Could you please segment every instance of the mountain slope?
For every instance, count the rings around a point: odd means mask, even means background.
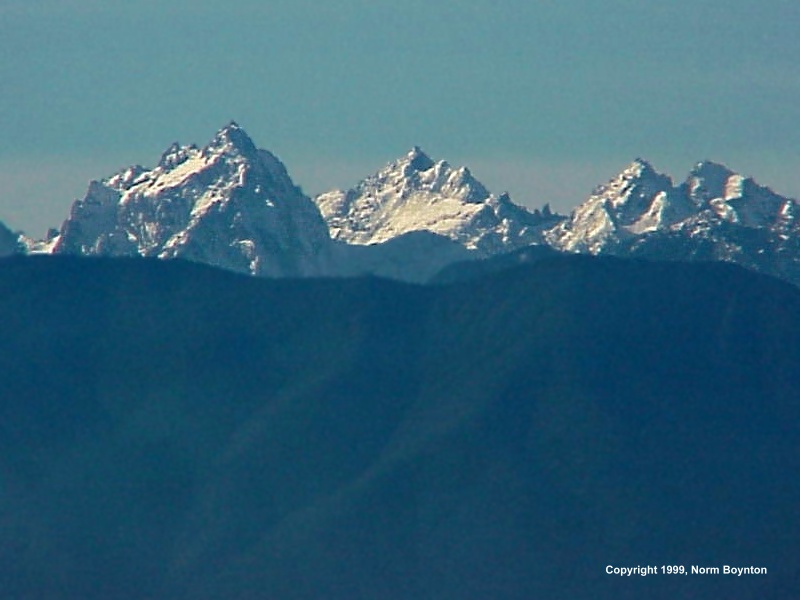
[[[326,227],[314,205],[293,183],[282,163],[269,152],[257,149],[245,132],[235,122],[220,130],[206,147],[172,145],[162,156],[157,166],[151,170],[136,166],[101,181],[92,181],[84,199],[76,201],[51,250],[57,254],[128,256],[137,255],[164,258],[183,258],[254,275],[291,276],[319,274],[328,271],[330,245]]]
[[[692,206],[675,198],[672,182],[669,178],[658,173],[645,161],[637,159],[607,184],[596,188],[590,198],[576,209],[568,220],[546,235],[549,241],[557,249],[573,252],[580,251],[595,254],[605,251],[638,234],[657,229],[665,228],[692,212]]]
[[[671,179],[657,172],[645,161],[637,160],[606,185],[598,187],[588,200],[574,210],[570,218],[545,234],[548,243],[561,251],[648,257],[671,260],[711,260],[733,262],[754,270],[783,278],[800,286],[800,229],[796,217],[798,209],[796,201],[782,197],[721,165],[707,161],[698,163],[680,185],[674,185]]]
[[[393,162],[347,191],[338,190],[319,195],[314,199],[328,223],[333,238],[352,244],[366,245],[383,242],[413,231],[429,231],[449,238],[481,256],[489,256],[540,241],[542,230],[559,220],[548,211],[532,213],[513,203],[507,195],[494,196],[464,167],[456,169],[444,161],[435,162],[416,146],[405,157]]]
[[[0,222],[0,258],[21,252],[23,249],[20,242],[20,235],[11,231],[1,220]]]
[[[517,250],[481,260],[453,261],[438,271],[428,279],[426,283],[439,284],[447,284],[479,279],[493,273],[531,264],[558,256],[559,253],[548,245],[530,245]]]
[[[0,483],[0,584],[8,598],[86,599],[248,598],[485,599],[782,598],[779,591],[797,579],[800,415],[800,291],[730,265],[652,263],[577,256],[557,256],[451,286],[419,287],[378,280],[271,280],[243,277],[180,261],[31,257],[0,261]],[[651,564],[767,566],[768,577],[611,577],[604,567]]]
[[[334,262],[336,266],[335,275],[349,277],[353,276],[374,275],[414,283],[426,283],[443,268],[454,263],[471,262],[478,262],[476,252],[468,250],[452,239],[424,230],[415,230],[397,236],[380,243],[365,245],[336,242],[334,248]]]

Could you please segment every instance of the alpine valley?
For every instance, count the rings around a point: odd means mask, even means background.
[[[16,243],[6,227],[0,228],[0,253],[44,253],[95,256],[137,256],[185,259],[252,275],[279,277],[377,275],[415,282],[426,282],[444,267],[460,261],[498,256],[531,245],[548,245],[557,251],[677,260],[711,260],[732,262],[800,285],[800,228],[797,203],[710,161],[698,163],[678,186],[643,160],[637,160],[592,194],[567,217],[551,213],[548,205],[532,211],[514,203],[507,194],[493,195],[464,167],[453,167],[445,161],[435,161],[417,147],[348,190],[329,191],[312,199],[304,195],[276,156],[258,148],[234,121],[219,131],[205,148],[172,144],[152,170],[135,165],[107,178],[91,182],[84,198],[76,201],[60,229],[51,231],[43,241],[19,235]]]

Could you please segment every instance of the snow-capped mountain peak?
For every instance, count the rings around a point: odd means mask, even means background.
[[[540,213],[538,217],[515,205],[519,219],[511,220],[500,212],[507,210],[511,199],[498,200],[472,174],[467,167],[455,168],[445,161],[434,161],[416,145],[406,155],[390,163],[349,190],[336,190],[319,195],[315,200],[328,224],[333,238],[352,244],[366,245],[383,242],[413,231],[427,231],[449,238],[482,255],[515,248],[539,240],[541,231],[532,226],[532,221],[543,221]]]
[[[415,192],[424,192],[462,199],[467,202],[481,202],[491,195],[466,167],[454,168],[446,160],[435,161],[418,146],[414,146],[406,155],[389,163],[383,168],[357,185],[359,189],[387,190],[391,188],[400,196],[406,196]]]
[[[199,152],[198,148],[194,145],[186,146],[182,146],[177,142],[173,142],[162,154],[157,166],[165,170],[175,168]]]
[[[603,198],[616,206],[620,206],[650,198],[659,192],[672,187],[672,182],[669,177],[656,171],[648,161],[638,158],[605,185],[597,188],[594,195]]]
[[[566,251],[654,257],[676,260],[724,260],[783,277],[796,283],[800,282],[800,256],[797,252],[800,227],[796,220],[797,208],[795,201],[781,196],[719,163],[707,160],[696,163],[683,183],[675,187],[669,178],[656,172],[644,161],[636,160],[606,185],[598,187],[586,201],[574,210],[569,220],[547,232],[546,239],[555,248]]]
[[[233,156],[237,155],[252,156],[258,151],[253,141],[248,135],[235,121],[231,121],[228,125],[219,130],[212,140],[203,150],[203,154],[208,157],[216,155],[224,155]]]
[[[53,247],[55,253],[158,256],[164,258],[185,258],[244,272],[265,275],[305,275],[321,273],[327,263],[330,241],[325,224],[315,205],[295,186],[281,162],[271,153],[257,149],[250,138],[238,124],[232,122],[219,131],[204,148],[174,143],[164,152],[155,168],[130,167],[104,180],[92,182],[84,199],[76,201]]]
[[[700,207],[704,206],[709,201],[715,198],[723,198],[727,196],[726,190],[729,179],[734,175],[733,171],[721,164],[709,160],[705,160],[697,163],[689,173],[686,183],[689,197]]]
[[[586,201],[574,210],[571,218],[546,234],[547,241],[555,247],[564,251],[598,253],[609,247],[613,247],[632,236],[667,227],[689,213],[690,207],[673,194],[674,187],[671,178],[656,171],[648,161],[637,158],[606,184],[597,187]]]
[[[620,174],[623,178],[631,179],[657,175],[657,173],[650,162],[640,157],[635,158]]]
[[[759,227],[770,226],[778,219],[787,199],[776,194],[768,188],[759,185],[751,178],[747,178],[718,163],[706,160],[696,164],[689,174],[681,190],[696,206],[699,211],[707,210],[723,220],[749,227]]]
[[[434,161],[418,146],[414,146],[407,154],[404,161],[399,162],[404,163],[412,170],[417,172],[426,171],[435,165]]]

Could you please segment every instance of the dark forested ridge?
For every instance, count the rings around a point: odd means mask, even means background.
[[[0,260],[0,588],[9,599],[454,599],[785,598],[798,582],[800,479],[800,293],[792,286],[725,264],[650,263],[575,256],[555,256],[447,285],[418,287],[374,278],[331,280],[259,280],[178,261],[22,257]],[[665,564],[769,568],[766,576],[609,576],[604,568]]]

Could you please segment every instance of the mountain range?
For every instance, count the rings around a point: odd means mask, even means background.
[[[514,203],[508,194],[493,195],[465,168],[434,160],[417,147],[347,190],[334,190],[309,199],[291,179],[285,166],[271,152],[260,150],[234,121],[219,131],[205,147],[172,144],[152,170],[136,165],[104,179],[91,182],[85,196],[74,203],[67,219],[43,241],[22,237],[15,243],[0,229],[0,252],[181,258],[249,274],[276,277],[378,275],[415,282],[427,281],[447,265],[466,260],[490,258],[531,245],[546,245],[558,251],[678,260],[713,260],[731,262],[800,284],[800,229],[796,217],[798,203],[710,161],[698,163],[679,185],[639,158],[607,183],[599,187],[568,216],[551,213],[548,205],[533,211]]]

